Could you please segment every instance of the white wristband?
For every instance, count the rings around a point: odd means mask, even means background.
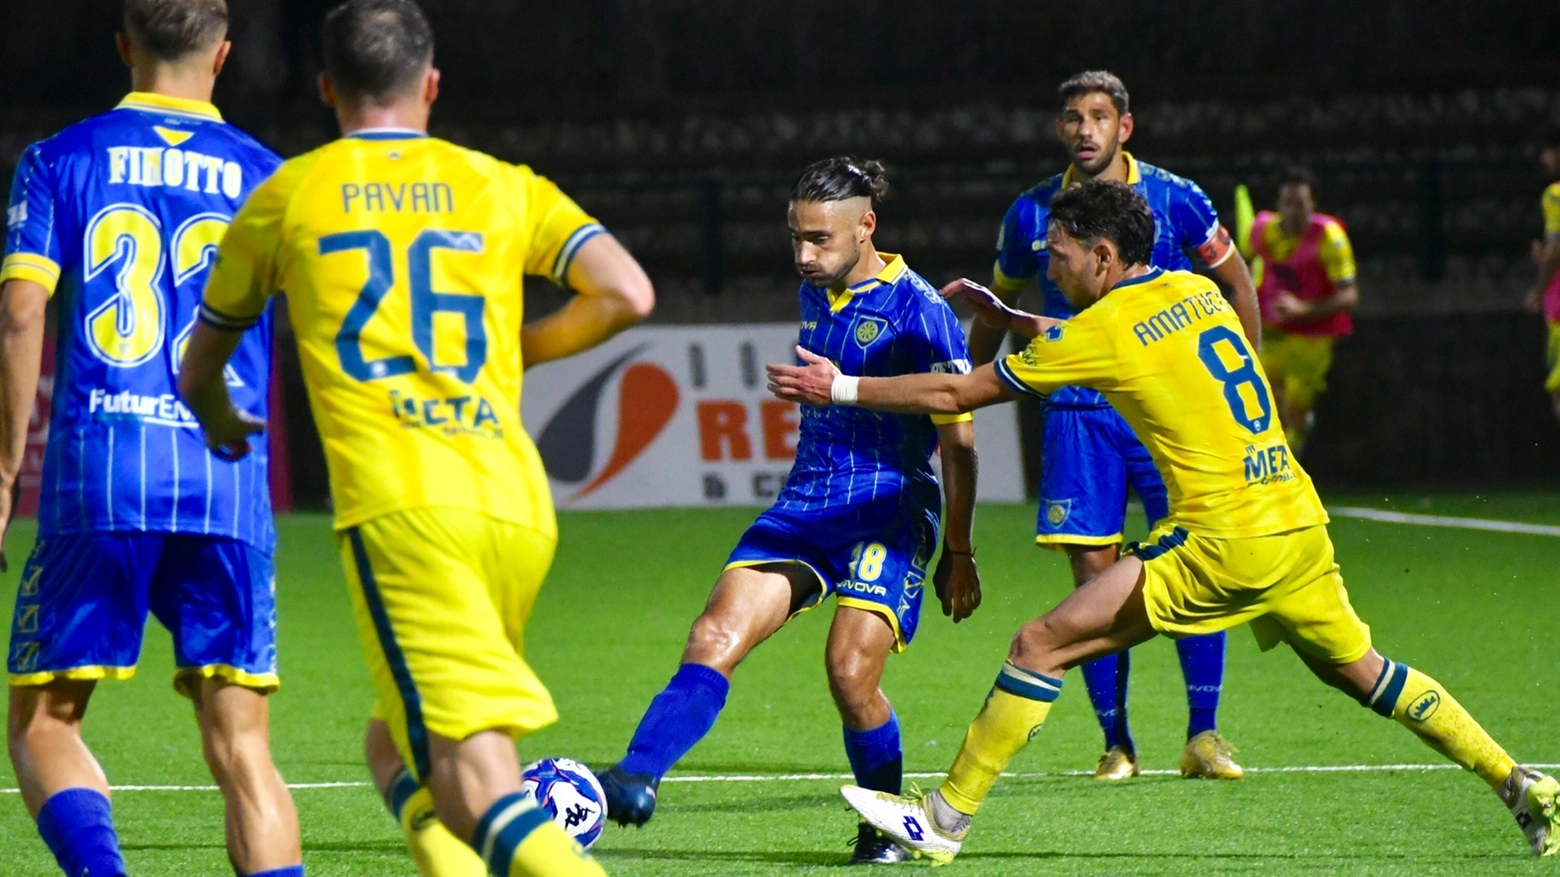
[[[860,378],[838,374],[832,381],[830,394],[832,403],[841,406],[853,406],[857,404]]]

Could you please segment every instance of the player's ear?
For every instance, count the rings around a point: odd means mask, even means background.
[[[876,216],[875,211],[869,208],[862,215],[858,225],[860,233],[859,235],[860,243],[865,243],[868,238],[869,240],[875,231],[876,223]]]
[[[321,99],[325,106],[333,109],[337,107],[339,102],[339,97],[333,83],[328,74],[322,72],[318,78],[318,85]]]
[[[1121,115],[1119,128],[1120,132],[1118,142],[1124,143],[1130,138],[1135,126],[1134,118],[1130,112]]]
[[[431,105],[438,99],[441,74],[437,68],[430,67],[425,77],[424,92],[424,101],[426,105]]]
[[[213,62],[212,72],[214,76],[220,75],[230,54],[232,47],[231,41],[224,40],[216,50]]]
[[[120,32],[116,34],[116,44],[118,52],[122,60],[126,67],[134,68],[134,62],[132,45],[128,34],[124,32]]]

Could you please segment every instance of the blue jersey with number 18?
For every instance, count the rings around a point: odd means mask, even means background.
[[[210,454],[195,420],[177,394],[177,369],[218,244],[245,197],[280,164],[276,155],[225,122],[209,103],[134,92],[113,110],[83,121],[27,149],[16,171],[9,205],[1,280],[34,280],[56,294],[59,318],[50,431],[44,462],[39,537],[105,531],[150,531],[231,537],[270,551],[274,542],[265,441],[257,438],[255,453],[234,464]],[[270,324],[267,318],[244,336],[226,374],[236,405],[264,419],[270,370]]]

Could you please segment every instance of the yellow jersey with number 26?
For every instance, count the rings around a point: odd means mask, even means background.
[[[433,507],[466,508],[557,535],[552,502],[540,456],[521,425],[523,274],[550,276],[561,285],[581,244],[604,229],[548,180],[517,166],[409,130],[359,131],[286,163],[250,196],[223,240],[201,307],[201,319],[221,329],[242,330],[262,313],[268,296],[285,292],[315,420],[325,445],[338,529],[398,510]]]
[[[997,375],[1013,389],[1042,396],[1062,386],[1081,385],[1100,390],[1144,443],[1168,487],[1171,523],[1207,537],[1230,538],[1268,535],[1325,523],[1328,519],[1309,477],[1290,453],[1266,376],[1246,341],[1235,313],[1212,281],[1189,272],[1156,270],[1121,283],[1073,318],[1038,335],[1024,350],[997,362]]]

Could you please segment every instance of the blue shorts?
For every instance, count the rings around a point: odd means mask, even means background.
[[[840,604],[878,613],[889,622],[896,636],[895,651],[902,651],[913,638],[917,628],[927,565],[935,552],[938,536],[938,517],[920,510],[900,514],[889,525],[772,508],[763,513],[744,534],[729,557],[725,569],[791,562],[804,564],[817,576],[821,589],[801,606],[797,613],[814,607],[832,593]]]
[[[274,568],[270,555],[251,545],[231,538],[159,533],[114,532],[58,536],[39,540],[22,573],[13,620],[8,663],[11,686],[41,686],[57,679],[126,679],[134,674],[149,610],[172,635],[176,663],[175,688],[188,697],[199,677],[215,677],[265,692],[278,687],[275,629]]]
[[[1107,546],[1123,542],[1128,484],[1142,499],[1149,527],[1168,515],[1167,489],[1148,452],[1121,415],[1112,408],[1078,408],[1048,405],[1043,411],[1044,423],[1039,509],[1036,543],[1045,547],[1060,548],[1067,545]]]

